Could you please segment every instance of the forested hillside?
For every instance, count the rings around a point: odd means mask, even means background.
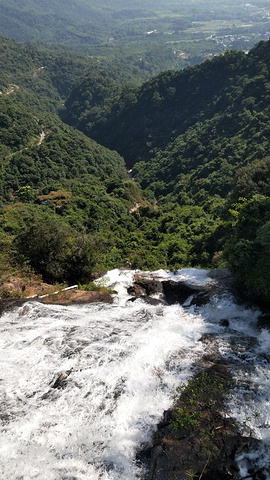
[[[8,274],[20,268],[28,275],[31,266],[48,281],[80,281],[89,280],[98,263],[102,264],[102,255],[109,255],[107,245],[110,241],[108,233],[112,224],[127,212],[142,197],[139,188],[128,178],[123,158],[118,154],[103,147],[76,130],[64,124],[59,118],[57,112],[61,105],[63,96],[77,76],[97,68],[83,58],[60,54],[46,49],[29,47],[1,38],[0,42],[2,74],[0,88],[0,152],[1,168],[0,178],[1,226],[0,237],[1,247],[0,260],[1,272]],[[72,263],[75,258],[77,267]]]
[[[263,42],[246,56],[243,52],[230,52],[194,67],[178,72],[166,72],[144,84],[141,88],[126,91],[112,104],[112,100],[115,95],[114,90],[110,89],[112,98],[108,98],[108,94],[104,95],[105,104],[85,93],[89,87],[93,94],[93,87],[86,80],[72,91],[66,102],[64,118],[93,138],[123,155],[129,167],[136,165],[136,172],[142,169],[144,186],[157,180],[161,193],[169,193],[176,182],[178,174],[192,174],[192,185],[188,183],[188,190],[195,188],[197,180],[201,182],[212,173],[215,177],[219,169],[227,170],[228,179],[224,178],[223,187],[214,184],[213,177],[206,188],[223,196],[227,194],[235,169],[253,159],[259,158],[269,152],[267,129],[269,96],[270,92],[269,75],[269,42]],[[99,117],[94,123],[92,117],[99,107]],[[85,97],[88,101],[88,106],[81,100]]]
[[[0,268],[6,277],[19,271],[26,277],[40,273],[45,281],[86,283],[102,270],[124,266],[147,269],[166,268],[175,269],[187,266],[211,267],[229,265],[242,282],[247,293],[255,293],[260,300],[270,301],[269,275],[270,175],[269,115],[270,75],[269,68],[270,42],[262,42],[247,54],[233,51],[179,72],[167,71],[139,86],[139,70],[132,78],[130,66],[113,65],[108,59],[101,62],[83,55],[65,54],[62,49],[21,45],[1,37],[0,42],[1,77],[0,82],[0,246]],[[134,170],[128,176],[126,171],[131,166]]]
[[[191,242],[193,246],[185,258],[186,249],[183,245],[183,236],[177,240],[174,248],[173,261],[189,261],[205,265],[213,258],[219,261],[219,254],[238,223],[245,200],[241,200],[234,218],[230,218],[231,202],[237,202],[242,196],[235,185],[235,179],[240,168],[247,167],[240,173],[247,179],[252,176],[253,188],[242,197],[250,202],[253,193],[266,195],[266,190],[256,169],[260,168],[267,173],[270,153],[269,126],[270,74],[269,67],[270,41],[259,44],[247,54],[232,51],[196,66],[179,72],[165,72],[136,89],[125,89],[120,95],[111,90],[112,96],[105,95],[103,104],[89,95],[87,109],[83,95],[89,86],[87,78],[73,89],[66,102],[63,117],[84,132],[110,148],[115,149],[123,155],[128,166],[132,168],[136,181],[158,201],[160,211],[171,210],[171,220],[162,220],[159,230],[172,233],[171,240],[180,227],[178,217],[180,208],[184,216],[198,208],[202,209],[205,218],[198,239],[193,234]],[[249,277],[249,284],[258,285],[258,272],[263,270],[257,265],[255,251],[266,256],[267,241],[262,247],[257,231],[268,218],[268,210],[263,202],[263,214],[247,243],[247,250],[241,245],[241,259],[236,257],[234,240],[227,245],[226,252],[232,267],[241,278]],[[262,282],[268,290],[269,280],[266,267]],[[98,110],[100,116],[93,122],[93,113]],[[252,256],[253,260],[255,281],[250,262]],[[257,197],[256,202],[265,201]],[[198,210],[196,217],[200,217]]]

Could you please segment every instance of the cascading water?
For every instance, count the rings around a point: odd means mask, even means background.
[[[205,345],[199,340],[204,333],[218,333],[220,352],[235,364],[235,376],[241,378],[248,374],[245,391],[241,380],[241,390],[235,388],[229,400],[229,409],[238,420],[254,430],[258,438],[268,440],[270,407],[267,390],[269,386],[269,332],[258,332],[255,325],[258,312],[238,307],[229,295],[217,295],[204,307],[149,305],[139,299],[129,303],[125,287],[132,282],[134,272],[114,271],[108,274],[106,281],[118,291],[113,305],[101,304],[58,306],[29,302],[11,312],[5,313],[0,320],[0,359],[1,363],[0,386],[1,409],[0,478],[4,480],[26,480],[30,479],[63,480],[131,480],[142,477],[135,460],[136,451],[142,443],[148,441],[163,413],[171,404],[175,388],[191,376],[193,365],[204,355]],[[170,277],[185,279],[191,283],[203,284],[208,281],[207,272],[191,269]],[[242,475],[246,475],[250,459],[245,455],[238,459]],[[264,453],[257,452],[254,457],[258,465],[267,461]],[[230,322],[229,328],[219,324],[225,316]],[[156,275],[164,276],[166,272],[157,272]]]

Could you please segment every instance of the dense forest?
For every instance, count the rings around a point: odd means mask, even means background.
[[[269,70],[270,42],[261,42],[248,53],[229,51],[195,66],[179,71],[165,71],[145,82],[145,72],[132,62],[115,62],[108,57],[98,61],[87,54],[68,53],[61,48],[18,44],[1,36],[0,41],[0,233],[0,267],[3,278],[20,271],[26,277],[39,273],[48,282],[87,283],[96,275],[107,269],[126,266],[143,269],[229,266],[243,286],[245,292],[269,303],[270,169],[269,118],[270,74]]]
[[[270,42],[261,42],[247,55],[242,52],[232,51],[196,66],[179,72],[171,71],[163,73],[138,88],[124,90],[120,95],[111,90],[114,100],[104,92],[103,103],[99,101],[96,90],[87,77],[73,88],[66,101],[62,115],[64,119],[104,145],[121,153],[124,157],[129,168],[133,167],[133,175],[146,193],[156,200],[159,206],[155,216],[159,226],[158,231],[164,234],[170,233],[171,246],[165,253],[169,267],[186,264],[208,266],[212,262],[228,261],[237,276],[246,282],[247,287],[261,292],[263,287],[265,295],[269,284],[267,258],[267,241],[260,238],[262,226],[266,236],[268,216],[267,197],[269,177],[269,96],[270,92],[269,73]],[[248,205],[257,205],[255,226],[239,230],[243,214],[246,222],[252,221],[246,218]],[[193,214],[198,223],[193,231]],[[183,216],[188,227],[181,225]],[[86,93],[90,88],[92,96]]]

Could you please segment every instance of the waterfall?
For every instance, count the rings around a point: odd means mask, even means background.
[[[32,301],[2,315],[0,319],[0,359],[1,363],[0,384],[1,411],[0,478],[4,480],[28,480],[32,479],[61,480],[132,480],[141,477],[140,467],[134,462],[137,449],[150,439],[164,411],[172,405],[174,392],[179,384],[186,383],[193,373],[194,364],[199,362],[207,347],[199,340],[204,333],[218,334],[220,353],[235,364],[234,375],[241,380],[241,388],[234,387],[228,399],[228,410],[237,420],[269,444],[270,405],[268,396],[269,388],[269,331],[258,331],[256,325],[258,311],[240,307],[228,293],[216,293],[208,304],[201,307],[157,304],[152,306],[139,299],[130,303],[126,288],[133,282],[134,272],[115,270],[100,280],[116,290],[114,304],[47,305]],[[153,274],[161,278],[180,278],[199,285],[209,281],[208,272],[186,268],[176,274],[160,271]],[[241,475],[245,477],[250,459],[244,455],[239,460]],[[267,461],[266,452],[253,453],[258,465]],[[224,318],[229,319],[229,327],[222,324]]]

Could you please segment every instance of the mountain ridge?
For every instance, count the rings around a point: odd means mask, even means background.
[[[247,55],[242,52],[231,52],[180,72],[165,72],[139,87],[129,86],[125,72],[115,69],[111,82],[103,79],[109,78],[110,64],[103,63],[101,67],[73,55],[64,56],[63,51],[31,46],[27,54],[27,47],[1,39],[3,70],[0,105],[1,135],[1,162],[0,191],[1,195],[0,264],[3,271],[10,271],[10,264],[42,274],[45,281],[85,282],[99,271],[124,266],[143,269],[229,266],[243,284],[243,290],[267,302],[270,298],[268,264],[269,197],[266,187],[269,175],[269,61],[270,42],[260,43]],[[104,137],[114,151],[107,149],[77,130],[83,121],[93,137],[100,142]],[[117,151],[123,153],[124,149],[129,166],[133,166],[133,171],[128,178],[124,161]],[[64,124],[58,114],[58,110],[65,119],[71,111],[73,127]],[[241,178],[251,187],[248,196]],[[260,172],[264,172],[265,182],[260,182]],[[61,65],[60,79],[57,75],[57,65]],[[66,111],[61,105],[66,99]]]

